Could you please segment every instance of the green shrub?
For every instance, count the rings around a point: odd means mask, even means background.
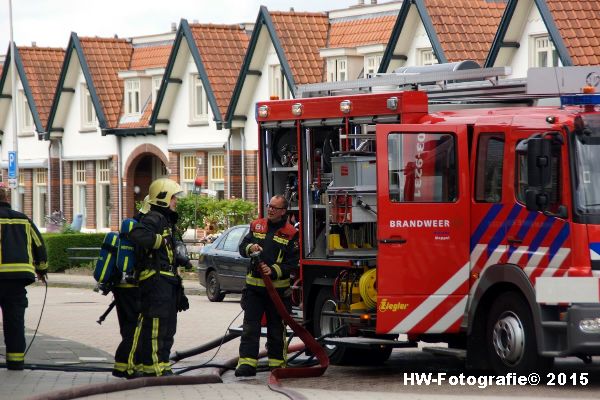
[[[48,268],[49,272],[55,272],[62,271],[70,266],[79,265],[88,265],[90,261],[70,262],[66,250],[67,248],[78,247],[101,247],[105,233],[95,233],[91,234],[79,233],[71,233],[67,234],[55,233],[48,233],[42,235],[45,242],[48,258]],[[99,251],[90,251],[89,254],[80,254],[86,256],[97,256]]]
[[[247,223],[256,217],[256,203],[240,199],[217,200],[214,198],[206,196],[191,194],[178,200],[177,211],[179,215],[178,229],[182,232],[191,227],[202,227],[210,225],[214,230],[222,230],[235,225]]]

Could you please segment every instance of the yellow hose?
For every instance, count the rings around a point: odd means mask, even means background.
[[[372,268],[366,272],[362,275],[359,281],[359,291],[362,299],[368,309],[375,309],[377,304],[377,291],[375,287],[376,279],[376,268]]]

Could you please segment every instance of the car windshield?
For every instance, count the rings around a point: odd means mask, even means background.
[[[574,192],[577,209],[582,213],[589,214],[600,214],[600,157],[597,156],[600,154],[600,120],[591,120],[586,119],[584,127],[577,130],[575,136],[574,145],[576,176]]]

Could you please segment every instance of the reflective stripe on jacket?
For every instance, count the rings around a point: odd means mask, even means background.
[[[25,215],[17,211],[12,210],[9,204],[4,202],[0,202],[0,279],[25,279],[34,282],[36,271],[41,272],[45,272],[47,268],[46,264],[47,258],[45,246],[41,235],[33,222]]]

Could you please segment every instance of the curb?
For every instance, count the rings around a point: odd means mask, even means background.
[[[93,290],[97,285],[93,283],[83,282],[72,282],[56,280],[48,280],[48,287],[69,288],[76,288]],[[184,291],[186,295],[205,295],[206,293],[205,289],[201,287],[199,288],[191,287],[185,287],[185,280],[184,283]],[[37,282],[32,285],[35,286],[43,286],[43,283]]]

